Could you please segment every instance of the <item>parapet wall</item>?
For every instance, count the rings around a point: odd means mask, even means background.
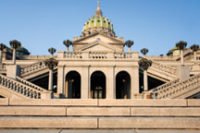
[[[10,99],[0,99],[0,128],[49,128],[84,129],[133,129],[137,128],[148,129],[200,129],[200,100],[144,100],[78,100],[64,99],[42,100],[32,100]]]

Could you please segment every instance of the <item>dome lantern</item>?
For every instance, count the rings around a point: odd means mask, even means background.
[[[102,17],[102,15],[103,17],[102,12],[100,8],[100,4],[98,0],[98,4],[97,9],[95,13],[95,16],[98,17]]]

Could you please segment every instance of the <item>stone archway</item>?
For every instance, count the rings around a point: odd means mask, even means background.
[[[81,77],[79,73],[75,71],[71,71],[66,75],[65,88],[65,97],[70,98],[78,99],[81,98]]]
[[[97,71],[93,72],[90,78],[91,87],[90,92],[90,97],[94,99],[102,99],[106,98],[106,77],[104,73],[100,71]]]
[[[130,99],[130,86],[131,88],[130,80],[130,76],[126,71],[123,71],[119,72],[116,76],[116,99]]]

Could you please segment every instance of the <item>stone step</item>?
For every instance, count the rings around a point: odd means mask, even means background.
[[[78,129],[136,129],[134,128],[141,129],[200,129],[200,117],[147,117],[136,117],[132,118],[122,117],[98,117],[94,118],[88,117],[0,117],[0,128],[10,128],[8,129],[17,128],[42,128],[55,129],[59,128],[64,129],[62,128],[71,129],[75,128]]]
[[[142,100],[144,99],[136,100],[132,99],[126,100],[120,100],[112,99],[114,100],[96,99],[26,99],[28,100],[20,99],[12,99],[4,98],[0,98],[0,107],[1,105],[16,106],[36,106],[43,107],[41,106],[54,107],[60,106],[67,107],[200,107],[200,100],[196,99],[166,99]]]
[[[70,116],[79,117],[139,117],[137,116],[146,117],[174,117],[200,117],[200,108],[194,107],[182,108],[184,107],[175,107],[171,108],[167,107],[153,107],[155,108],[147,107],[61,107],[63,106],[57,107],[44,107],[18,106],[0,106],[0,116],[53,116],[72,117]]]

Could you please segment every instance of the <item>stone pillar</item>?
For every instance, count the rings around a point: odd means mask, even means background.
[[[134,68],[130,70],[132,71],[129,71],[130,76],[131,80],[130,78],[131,82],[130,81],[131,85],[131,89],[130,87],[131,91],[130,89],[131,96],[130,94],[131,98],[130,96],[131,99],[137,98],[136,97],[139,93],[139,68],[137,67]]]
[[[109,67],[106,71],[106,99],[115,99],[116,98],[115,93],[115,67]]]
[[[6,56],[6,49],[5,49],[3,50],[2,51],[2,61],[5,61],[7,59]]]
[[[16,64],[16,50],[17,49],[13,48],[13,54],[12,63],[15,64]]]
[[[90,89],[90,82],[89,71],[90,67],[84,67],[81,74],[81,99],[89,99]]]
[[[128,52],[131,52],[131,47],[128,47]]]
[[[65,95],[64,94],[64,85],[65,79],[64,70],[64,66],[58,66],[58,74],[57,79],[58,77],[57,82],[57,89],[58,87],[57,92],[59,94]]]
[[[179,51],[181,52],[181,62],[182,66],[184,64],[184,60],[183,57],[184,59],[183,54],[183,50]]]
[[[7,77],[14,79],[16,79],[16,76],[18,76],[19,70],[19,66],[14,64],[8,64],[10,65],[6,65],[7,73]]]
[[[196,51],[194,51],[194,61],[198,60],[196,58]]]
[[[69,51],[69,47],[66,47],[66,51],[68,52]]]
[[[3,51],[1,49],[0,51],[0,63],[2,63],[2,55]]]
[[[49,79],[48,90],[51,91],[52,91],[53,85],[53,70],[49,69]]]
[[[178,78],[182,81],[187,80],[189,77],[190,79],[190,70],[192,70],[188,67],[183,65],[181,65],[177,67],[177,72],[176,70],[177,73],[176,74]]]
[[[46,91],[47,92],[42,92],[41,95],[41,99],[51,99],[52,95],[52,92]]]
[[[143,71],[144,75],[143,73],[144,77],[143,76],[144,79],[144,91],[148,91],[148,83],[147,70],[145,70]]]

